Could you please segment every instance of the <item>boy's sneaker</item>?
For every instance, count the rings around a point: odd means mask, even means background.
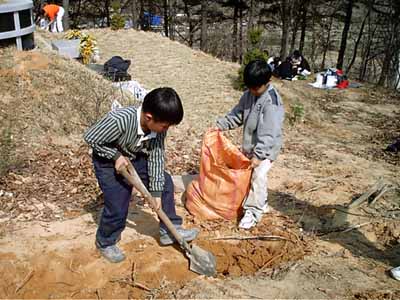
[[[247,210],[241,220],[239,224],[239,228],[245,229],[249,229],[253,227],[257,224],[257,220],[256,219],[252,213],[251,211]]]
[[[394,279],[399,280],[400,280],[400,266],[394,268],[393,267],[390,271],[391,274]]]
[[[262,209],[263,213],[265,214],[270,212],[271,210],[268,204],[269,203],[265,203],[265,204]]]
[[[176,228],[178,232],[186,242],[189,242],[195,239],[199,233],[199,229],[195,228],[191,229],[185,229],[180,226],[177,226]],[[176,240],[166,229],[160,228],[160,244],[164,246],[170,245],[177,241]]]
[[[123,252],[115,245],[113,245],[105,247],[101,247],[99,243],[96,241],[95,243],[97,248],[104,258],[105,258],[110,262],[114,263],[118,263],[124,260],[125,258],[125,256]]]

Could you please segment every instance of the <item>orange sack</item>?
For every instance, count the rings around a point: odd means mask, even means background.
[[[242,203],[249,190],[251,175],[251,162],[234,144],[224,137],[221,131],[215,130],[206,133],[203,139],[201,154],[199,178],[191,182],[188,187],[186,193],[186,207],[192,215],[196,216],[202,219],[213,219],[224,218],[230,220],[236,218],[242,211]]]

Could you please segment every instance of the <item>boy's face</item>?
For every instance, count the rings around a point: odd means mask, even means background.
[[[267,89],[267,84],[263,84],[263,85],[256,87],[250,87],[249,90],[251,94],[257,97],[261,96]]]
[[[141,123],[142,128],[144,132],[148,132],[153,131],[159,133],[161,133],[167,131],[171,125],[170,123],[166,122],[155,121],[151,113],[143,113],[142,111],[142,116],[141,120],[143,120]]]

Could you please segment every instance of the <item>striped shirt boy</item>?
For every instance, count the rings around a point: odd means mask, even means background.
[[[165,181],[164,174],[164,141],[166,136],[166,132],[162,133],[151,132],[146,135],[140,126],[141,108],[127,107],[110,112],[91,127],[87,131],[84,136],[84,140],[92,147],[94,155],[114,161],[123,155],[133,160],[139,153],[145,153],[148,157],[149,191],[155,197],[160,197],[163,190]]]

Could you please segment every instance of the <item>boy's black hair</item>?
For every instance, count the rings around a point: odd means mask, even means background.
[[[269,82],[272,74],[272,72],[271,68],[266,61],[261,59],[257,59],[250,62],[245,67],[243,76],[245,85],[249,88],[256,87],[258,87]]]
[[[178,95],[174,89],[166,87],[162,87],[153,90],[145,96],[142,106],[142,111],[148,113],[152,114],[154,121],[159,122],[166,122],[172,125],[177,125],[182,121],[184,113],[182,104],[180,99]]]
[[[295,50],[293,53],[293,57],[297,59],[301,56],[301,54],[299,50]]]

